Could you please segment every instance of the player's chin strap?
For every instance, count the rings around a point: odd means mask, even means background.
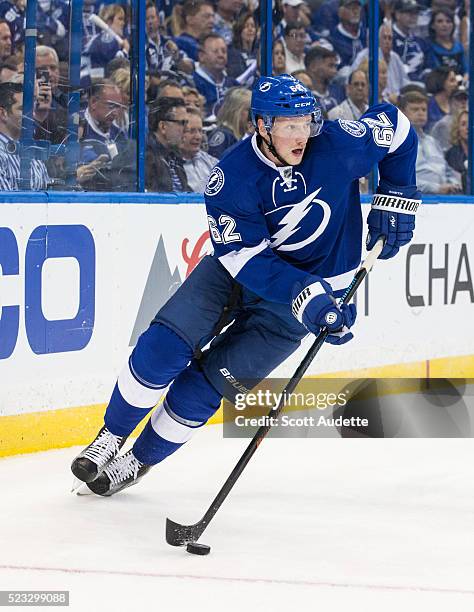
[[[288,163],[278,152],[275,147],[273,142],[271,133],[268,130],[267,133],[269,137],[269,142],[265,139],[259,134],[257,135],[266,145],[271,154],[272,153],[284,166],[289,166],[293,164]]]

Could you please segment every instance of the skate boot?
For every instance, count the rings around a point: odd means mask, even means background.
[[[95,440],[80,453],[72,462],[71,469],[75,477],[81,481],[88,483],[96,479],[105,467],[116,457],[126,440],[128,436],[118,436],[113,434],[104,426],[99,432]]]
[[[103,496],[110,496],[126,488],[135,484],[149,471],[152,466],[141,463],[134,455],[131,449],[126,454],[115,457],[93,482],[87,483],[87,487],[95,494]]]

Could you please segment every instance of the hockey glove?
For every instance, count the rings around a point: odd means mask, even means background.
[[[329,333],[325,341],[334,345],[344,344],[353,338],[353,334],[348,329],[354,324],[356,317],[356,308],[354,304],[338,306],[332,292],[331,285],[318,276],[310,276],[305,283],[296,283],[293,289],[292,312],[296,319],[305,326],[309,332],[317,335],[323,327],[327,328]]]
[[[395,187],[387,183],[381,182],[373,198],[372,207],[367,219],[368,229],[367,241],[366,245],[368,250],[372,249],[380,237],[385,237],[384,247],[379,258],[386,259],[394,257],[398,252],[400,247],[410,242],[413,236],[413,231],[415,227],[415,215],[421,202],[421,194],[413,187]]]

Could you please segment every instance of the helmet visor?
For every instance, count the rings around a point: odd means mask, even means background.
[[[287,139],[299,137],[300,138],[309,138],[315,136],[319,131],[318,127],[312,115],[304,115],[306,116],[294,117],[277,117],[273,123],[270,133],[274,136]]]

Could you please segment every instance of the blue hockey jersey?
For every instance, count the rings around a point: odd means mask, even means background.
[[[255,135],[232,148],[212,171],[205,193],[210,231],[215,251],[214,255],[238,282],[268,301],[290,303],[294,284],[313,274],[326,278],[337,296],[347,287],[360,263],[363,231],[358,179],[367,175],[374,164],[378,163],[380,179],[394,187],[416,187],[415,169],[417,149],[417,136],[404,114],[391,104],[381,104],[371,108],[357,121],[327,121],[319,135],[309,140],[302,162],[298,166],[278,167],[265,157],[258,147]]]

